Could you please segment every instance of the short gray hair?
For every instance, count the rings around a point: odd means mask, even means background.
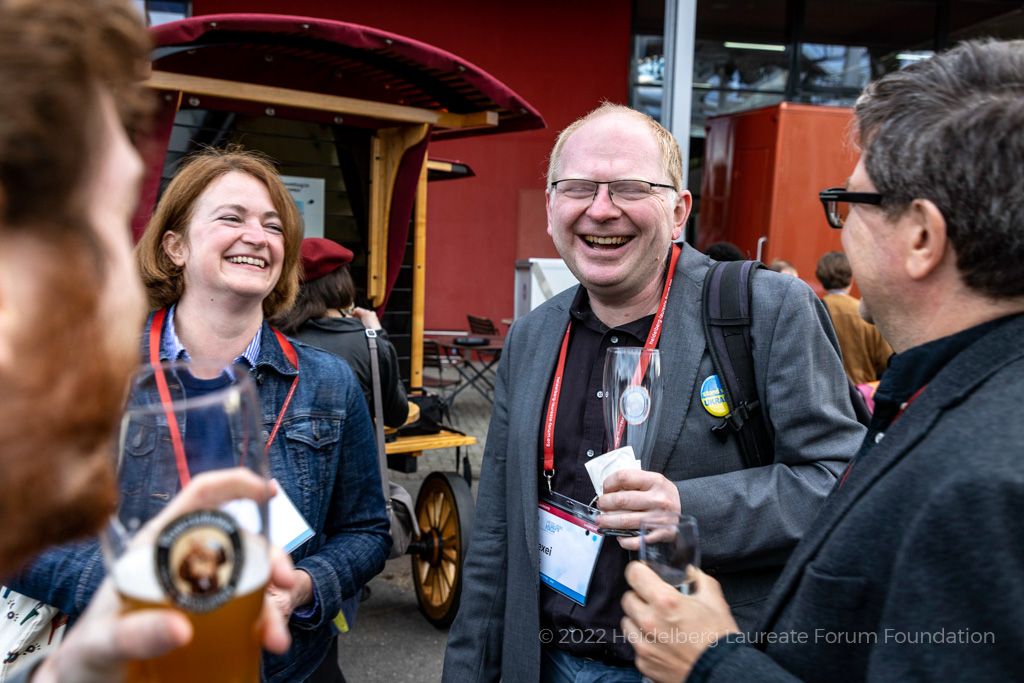
[[[997,298],[1024,296],[1024,174],[1020,173],[1024,152],[1024,41],[990,41],[966,41],[950,51],[889,74],[869,85],[855,105],[855,125],[868,175],[884,198],[883,207],[891,218],[902,214],[914,199],[929,199],[940,209],[947,223],[947,234],[957,256],[957,266],[965,284],[978,293]]]

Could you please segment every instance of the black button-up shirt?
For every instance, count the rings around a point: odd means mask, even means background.
[[[650,315],[612,329],[599,320],[592,310],[586,290],[581,287],[570,308],[572,329],[555,423],[553,490],[581,502],[591,503],[596,494],[585,467],[587,461],[606,452],[602,397],[603,367],[607,348],[643,346],[655,315]],[[634,658],[633,651],[618,627],[623,616],[620,600],[627,588],[623,572],[630,558],[613,537],[605,537],[591,581],[585,606],[580,606],[542,583],[540,603],[542,628],[553,629],[552,645],[578,656],[596,658],[611,664],[631,666]],[[542,497],[548,489],[542,473],[543,432],[538,445],[538,472],[539,492]]]
[[[868,433],[858,455],[866,454],[881,439],[908,402],[934,378],[940,370],[962,351],[997,327],[1018,316],[1014,315],[987,322],[948,336],[925,343],[893,356],[888,367],[881,380],[874,396],[875,407]]]

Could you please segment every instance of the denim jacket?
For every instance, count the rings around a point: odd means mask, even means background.
[[[319,666],[336,631],[332,621],[344,599],[356,595],[364,584],[382,570],[390,548],[389,526],[381,486],[374,432],[357,378],[344,361],[324,351],[292,341],[298,353],[300,381],[269,455],[271,472],[316,533],[290,555],[296,567],[308,572],[313,581],[316,609],[306,616],[293,614],[289,625],[294,644],[284,656],[264,655],[263,679],[272,683],[304,680]],[[74,619],[82,613],[106,573],[96,540],[62,546],[42,554],[14,581],[7,582],[16,590],[59,607]],[[265,440],[271,431],[296,372],[283,353],[269,325],[264,323],[258,359],[252,371],[261,399]],[[145,457],[145,450],[156,454],[158,444],[128,443],[126,457]],[[175,492],[153,491],[151,495],[163,505]],[[142,345],[142,358],[148,358],[148,322]],[[170,449],[162,456],[173,461]]]

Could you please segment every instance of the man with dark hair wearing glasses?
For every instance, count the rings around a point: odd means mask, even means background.
[[[821,193],[829,223],[839,230],[861,292],[880,329],[896,351],[875,396],[876,409],[864,443],[819,516],[795,550],[767,604],[758,632],[739,634],[716,580],[696,571],[696,593],[684,597],[637,563],[628,567],[624,628],[635,637],[638,667],[655,681],[1000,681],[1021,679],[1020,647],[1024,639],[1024,521],[1024,470],[1022,466],[1024,379],[1024,179],[1018,169],[1024,156],[1024,42],[972,42],[884,77],[867,88],[854,109],[861,157],[845,187]]]
[[[640,681],[628,640],[619,629],[625,566],[639,539],[582,532],[582,547],[560,546],[560,529],[588,527],[551,511],[559,505],[578,512],[595,499],[600,528],[634,533],[644,512],[660,510],[693,514],[701,526],[704,561],[721,579],[730,603],[751,624],[782,566],[863,437],[863,428],[854,420],[836,342],[826,311],[803,281],[768,271],[754,273],[751,334],[758,396],[773,434],[773,461],[761,467],[746,467],[736,439],[711,432],[723,419],[722,390],[703,336],[701,293],[710,259],[687,245],[677,245],[692,203],[683,187],[679,148],[671,134],[648,116],[621,106],[605,105],[563,130],[554,147],[549,167],[548,230],[559,253],[581,284],[527,315],[511,328],[502,357],[478,496],[479,504],[464,573],[461,607],[449,639],[444,675],[446,681],[570,681],[575,680]],[[608,348],[643,347],[660,349],[663,386],[659,426],[640,468],[618,471],[603,480],[603,495],[597,496],[585,465],[610,448],[604,435],[602,369]]]

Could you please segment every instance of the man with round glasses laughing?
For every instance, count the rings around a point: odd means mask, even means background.
[[[585,503],[596,498],[597,524],[607,529],[636,530],[645,511],[665,510],[695,515],[701,526],[703,565],[718,576],[742,624],[751,624],[786,559],[859,443],[864,431],[853,417],[837,343],[826,311],[803,281],[764,270],[753,276],[753,356],[758,395],[773,434],[772,464],[747,468],[735,437],[720,439],[711,429],[721,423],[721,386],[706,348],[702,325],[701,291],[711,260],[687,245],[677,245],[691,207],[691,195],[683,188],[680,149],[670,133],[647,115],[608,103],[567,127],[559,136],[550,158],[547,200],[548,231],[559,253],[582,285],[557,296],[513,325],[502,356],[480,483],[476,521],[465,566],[461,608],[450,634],[444,673],[445,681],[545,681],[592,680],[640,682],[630,642],[620,628],[625,566],[639,539],[596,535],[587,553],[566,553],[565,572],[589,577],[583,592],[559,590],[551,576],[541,577],[541,506],[548,497]],[[602,373],[607,348],[652,347],[660,350],[664,392],[654,448],[641,459],[642,468],[616,472],[605,479],[599,498],[584,465],[605,451]],[[545,559],[561,549],[544,547]]]

